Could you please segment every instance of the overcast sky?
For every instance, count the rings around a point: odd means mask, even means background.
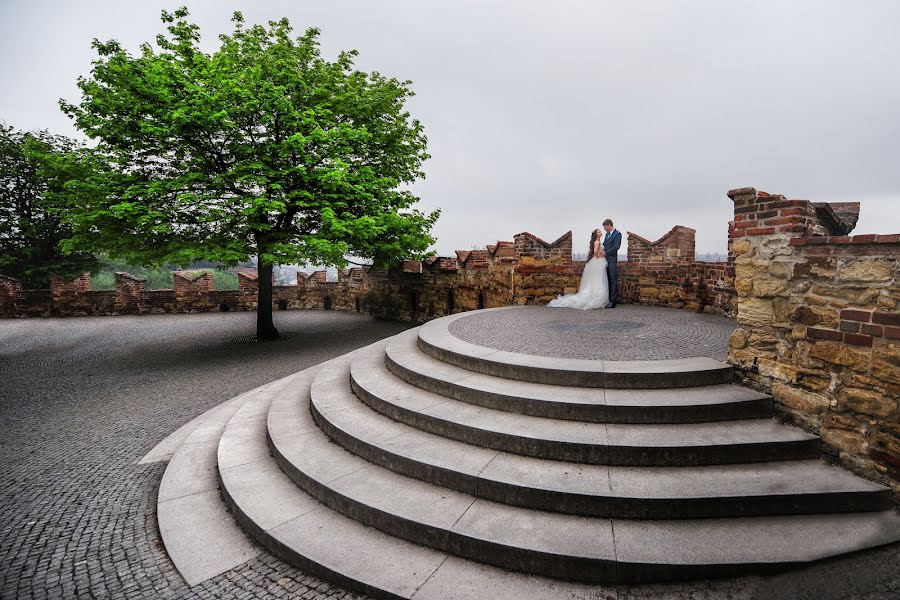
[[[862,201],[862,215],[856,233],[900,233],[900,3],[895,0],[724,1],[716,0],[613,2],[587,1],[303,1],[257,0],[245,3],[207,0],[187,3],[208,50],[214,49],[219,33],[231,30],[230,13],[240,8],[249,24],[287,16],[299,34],[308,26],[320,27],[324,54],[332,59],[340,49],[359,49],[358,67],[413,81],[412,114],[425,124],[431,158],[424,166],[428,177],[415,185],[423,209],[442,208],[436,250],[445,255],[529,231],[549,241],[573,229],[576,252],[586,246],[590,230],[610,216],[621,231],[633,231],[653,241],[677,224],[697,228],[697,251],[724,251],[732,207],[726,190],[744,186],[816,201]],[[57,99],[78,100],[76,77],[90,72],[91,38],[117,39],[132,51],[162,30],[158,13],[186,2],[0,0],[0,119],[20,129],[44,129],[75,136],[75,130],[58,108]]]

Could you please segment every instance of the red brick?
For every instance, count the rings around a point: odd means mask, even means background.
[[[871,321],[872,312],[849,309],[841,310],[840,317],[843,320],[849,320],[867,323]]]
[[[900,234],[891,234],[887,235],[878,235],[877,238],[878,243],[900,243]]]
[[[850,243],[851,237],[849,236],[836,236],[831,238],[831,243],[838,244],[843,244]]]
[[[872,322],[892,326],[900,326],[900,313],[896,313],[874,312],[872,316]]]
[[[763,225],[771,226],[793,224],[797,221],[795,219],[788,217],[779,217],[765,220]]]
[[[806,226],[804,225],[792,224],[794,225],[784,225],[779,227],[778,230],[781,233],[806,233]]]
[[[736,214],[734,220],[737,222],[744,221],[757,218],[755,217],[757,216],[747,213],[749,214]]]
[[[800,208],[787,208],[779,211],[781,216],[785,216],[806,215],[806,211]]]
[[[872,347],[873,345],[873,338],[870,336],[853,333],[844,333],[843,338],[844,338],[844,342],[855,346]]]
[[[878,236],[875,234],[866,234],[864,235],[857,235],[852,237],[852,243],[873,243],[877,241]]]
[[[877,337],[880,337],[884,335],[884,328],[878,325],[862,324],[861,326],[860,333]]]
[[[807,238],[793,238],[789,240],[789,246],[802,246],[807,244]]]
[[[814,236],[816,237],[811,237],[806,240],[809,245],[827,245],[830,241],[830,237],[826,236]]]
[[[749,220],[745,221],[735,222],[735,229],[746,229],[758,227],[759,223],[757,220]]]
[[[770,203],[771,208],[780,208],[807,207],[809,203],[807,200],[783,200],[774,202]]]
[[[768,228],[763,228],[747,229],[746,231],[747,235],[770,235],[776,233],[777,230],[773,227],[766,227]]]
[[[769,210],[771,211],[767,211],[759,212],[757,216],[758,219],[764,219],[774,217],[778,215],[778,211],[774,210]]]
[[[807,337],[813,339],[818,339],[836,341],[841,341],[842,337],[841,332],[837,331],[827,330],[815,328],[807,328]]]
[[[844,332],[858,333],[860,329],[860,323],[848,321],[842,321],[840,325],[840,330]]]
[[[884,334],[886,338],[893,339],[900,339],[900,327],[884,327]]]

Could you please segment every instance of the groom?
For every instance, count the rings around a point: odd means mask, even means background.
[[[616,308],[618,296],[617,273],[617,253],[621,244],[621,233],[614,228],[613,221],[607,218],[603,222],[603,227],[606,232],[602,242],[604,255],[607,260],[607,273],[609,284],[609,297],[610,303],[607,308]]]

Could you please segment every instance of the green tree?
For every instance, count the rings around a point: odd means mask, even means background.
[[[75,228],[67,248],[102,251],[133,263],[155,265],[210,260],[229,266],[257,255],[259,280],[258,338],[278,337],[272,321],[272,269],[275,264],[307,263],[346,266],[350,255],[382,267],[397,260],[425,257],[434,239],[429,233],[440,211],[425,214],[412,207],[419,200],[404,186],[422,176],[421,163],[428,158],[423,126],[403,108],[412,83],[354,69],[355,51],[342,52],[333,63],[320,56],[317,28],[295,38],[287,18],[247,28],[240,13],[233,13],[233,33],[219,35],[220,45],[212,54],[201,52],[199,27],[187,21],[188,10],[161,13],[167,33],[156,36],[156,47],[146,42],[133,57],[117,41],[92,41],[98,55],[90,76],[77,81],[83,97],[79,105],[60,100],[60,106],[86,135],[98,142],[93,157],[106,167],[68,187],[77,199],[68,214]]]
[[[77,158],[78,144],[70,139],[43,131],[35,133],[20,132],[9,126],[0,124],[0,273],[20,279],[27,288],[46,288],[52,274],[68,279],[97,268],[100,262],[90,253],[64,253],[59,244],[73,233],[71,227],[60,219],[59,208],[67,203],[64,188],[67,181],[84,175],[84,165]]]

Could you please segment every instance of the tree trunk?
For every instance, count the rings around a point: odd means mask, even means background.
[[[273,323],[273,265],[260,262],[258,265],[258,296],[257,319],[257,333],[256,335],[258,340],[269,340],[278,339],[279,334]]]

